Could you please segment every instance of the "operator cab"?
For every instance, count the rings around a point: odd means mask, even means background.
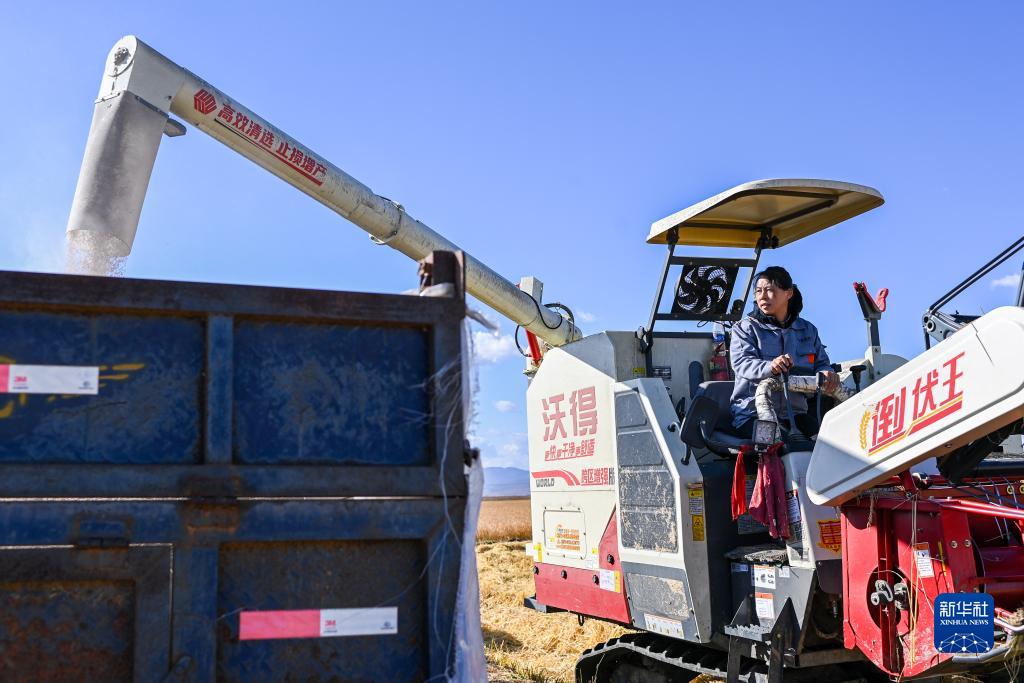
[[[649,376],[660,376],[660,367],[671,366],[672,346],[682,346],[681,340],[712,336],[701,328],[709,324],[721,324],[727,335],[729,328],[743,317],[762,251],[790,244],[883,204],[881,193],[867,186],[837,181],[804,179],[771,179],[744,183],[655,222],[646,241],[651,244],[665,244],[668,248],[648,323],[636,332]],[[705,381],[703,363],[691,359],[687,364],[689,396],[672,396],[683,423],[683,440],[697,442],[721,456],[736,452],[746,441],[730,433],[732,384],[730,367],[729,380]],[[719,248],[748,251],[746,255],[735,257],[676,254],[678,245],[700,248]],[[696,323],[697,331],[666,330],[660,323]],[[669,281],[675,284],[669,296],[664,295]]]

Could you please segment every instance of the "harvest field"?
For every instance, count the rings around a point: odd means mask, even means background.
[[[581,627],[575,615],[563,613],[544,615],[525,608],[522,598],[533,594],[532,558],[524,552],[531,535],[529,499],[488,499],[482,503],[477,546],[478,569],[480,582],[482,626],[491,680],[506,683],[530,681],[572,682],[576,658],[585,649],[626,631],[607,623],[587,620]]]
[[[565,613],[541,614],[523,607],[523,598],[534,593],[531,557],[524,552],[531,538],[530,503],[528,498],[484,499],[481,509],[476,547],[480,587],[482,627],[491,683],[521,683],[528,682],[573,683],[576,658],[587,648],[627,632],[627,630],[604,622],[588,620],[581,627],[575,615]],[[696,677],[693,682],[714,683],[714,679]]]
[[[477,541],[528,541],[531,537],[531,523],[530,502],[529,498],[493,498],[483,500],[478,525]]]

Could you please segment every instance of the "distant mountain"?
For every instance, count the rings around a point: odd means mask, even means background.
[[[528,471],[519,468],[503,467],[484,467],[484,498],[505,497],[526,497],[530,495],[530,475]]]

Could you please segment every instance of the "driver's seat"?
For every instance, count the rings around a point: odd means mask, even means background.
[[[700,384],[695,394],[689,410],[686,414],[682,428],[682,437],[690,446],[697,447],[705,446],[713,452],[726,457],[737,454],[743,445],[752,445],[752,441],[737,436],[731,432],[731,397],[734,386],[733,381],[708,381]]]

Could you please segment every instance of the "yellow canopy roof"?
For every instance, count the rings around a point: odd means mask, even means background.
[[[678,244],[699,246],[755,248],[764,229],[770,229],[773,239],[769,247],[781,247],[881,205],[885,201],[878,191],[870,187],[837,181],[806,179],[767,179],[742,184],[653,223],[647,242],[653,244],[667,244],[667,233],[674,228],[678,229]]]

